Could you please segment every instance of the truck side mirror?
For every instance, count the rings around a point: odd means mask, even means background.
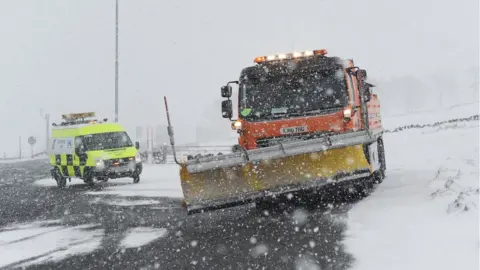
[[[371,99],[371,91],[369,86],[365,86],[363,92],[365,102],[369,102]]]
[[[140,145],[138,141],[136,142],[135,143],[135,148],[138,150],[140,147]]]
[[[224,98],[230,98],[232,95],[232,87],[229,85],[225,85],[227,86],[222,86],[221,89],[221,96]]]
[[[231,119],[233,115],[233,110],[232,101],[230,100],[225,100],[221,102],[222,112],[222,116],[223,118],[227,118]]]
[[[359,81],[360,80],[365,81],[367,78],[367,71],[363,69],[360,69],[358,72]]]

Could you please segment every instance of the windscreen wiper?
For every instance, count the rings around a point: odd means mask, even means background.
[[[321,109],[317,109],[307,110],[300,112],[295,112],[289,113],[286,115],[291,116],[300,116],[313,115],[332,111],[336,111],[339,108],[344,106],[335,106],[333,107],[329,107]]]

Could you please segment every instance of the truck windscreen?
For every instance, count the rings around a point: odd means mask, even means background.
[[[91,134],[83,136],[82,140],[87,150],[93,151],[100,150],[112,149],[129,147],[133,146],[132,142],[126,132],[109,132],[107,133]]]
[[[286,118],[284,117],[303,115],[310,115],[334,108],[343,107],[348,104],[348,94],[345,77],[342,69],[331,69],[309,73],[293,74],[281,76],[268,76],[242,81],[239,90],[239,98],[240,106],[239,110],[240,116],[249,119],[255,120],[277,117]]]

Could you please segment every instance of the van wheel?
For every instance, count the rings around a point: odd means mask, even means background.
[[[84,180],[84,181],[89,187],[93,187],[94,186],[94,182],[93,177],[89,177]]]
[[[57,168],[55,168],[51,170],[51,174],[52,176],[55,180],[57,184],[57,187],[62,188],[64,188],[66,185],[66,177],[63,176]]]
[[[60,188],[65,188],[66,184],[66,177],[64,177],[60,175],[57,173],[55,177],[55,179],[57,183],[57,187]]]
[[[140,177],[141,176],[137,175],[133,177],[133,182],[135,183],[139,183],[140,181]]]

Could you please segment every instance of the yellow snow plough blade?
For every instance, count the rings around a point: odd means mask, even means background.
[[[186,165],[182,165],[180,171],[180,177],[186,205],[193,208],[204,208],[215,207],[222,208],[222,205],[246,203],[262,197],[268,194],[277,194],[300,190],[304,188],[311,188],[321,186],[330,181],[341,181],[349,179],[369,176],[372,169],[365,155],[362,144],[348,146],[309,153],[303,153],[289,156],[277,157],[256,161],[250,161],[232,166],[214,168],[197,172],[189,172]]]

